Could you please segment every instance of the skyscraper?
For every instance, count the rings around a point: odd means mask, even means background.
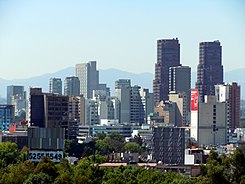
[[[64,95],[69,96],[79,96],[80,94],[80,82],[78,77],[72,76],[70,77],[66,77],[66,79],[64,81]]]
[[[115,81],[115,96],[119,99],[120,103],[120,112],[119,122],[122,123],[129,123],[130,121],[130,110],[131,92],[131,81],[128,79],[118,79],[120,80]]]
[[[42,88],[30,88],[30,125],[34,126],[43,127],[52,127],[50,128],[59,127],[63,127],[67,128],[68,124],[68,106],[69,98],[70,97],[61,95],[48,93],[44,93],[42,92]]]
[[[190,110],[190,97],[191,79],[191,68],[187,66],[178,66],[174,67],[170,67],[169,72],[169,94],[171,91],[175,91],[175,92],[180,94],[181,93],[183,97],[183,94],[184,92],[187,99],[187,104],[186,102],[187,108],[186,106],[187,114]]]
[[[96,61],[91,61],[87,63],[77,64],[76,65],[76,76],[79,78],[80,82],[80,94],[84,96],[84,97],[88,99],[92,98],[93,92],[94,89],[95,91],[98,87],[99,79],[99,71],[97,71],[96,66]]]
[[[50,78],[49,83],[49,92],[52,93],[62,95],[62,80],[59,78]]]
[[[233,82],[232,84],[225,84],[215,85],[215,92],[216,100],[219,102],[225,102],[226,104],[227,128],[233,132],[234,130],[240,126],[240,87],[237,83]]]
[[[12,105],[1,105],[0,103],[0,132],[3,131],[9,131],[10,125],[12,122],[13,124],[14,114],[14,106]]]
[[[199,93],[200,101],[204,103],[204,95],[214,95],[215,93],[214,85],[217,84],[222,84],[223,82],[223,76],[222,55],[222,48],[219,41],[215,41],[211,42],[201,42],[199,46],[199,62],[197,70],[197,76],[196,89],[198,89]]]
[[[16,98],[14,97],[18,96],[19,98],[20,96],[25,98],[24,86],[23,86],[9,85],[11,86],[7,86],[7,104],[9,104],[10,106],[12,97]]]
[[[156,104],[160,102],[162,100],[168,100],[169,86],[169,67],[178,66],[180,65],[180,45],[178,40],[177,38],[175,39],[166,39],[158,40],[157,43],[157,62],[155,65],[155,79],[153,82],[154,102]]]

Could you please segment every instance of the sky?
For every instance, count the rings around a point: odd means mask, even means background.
[[[54,72],[76,64],[96,60],[98,69],[106,69],[113,68],[136,73],[149,72],[154,73],[154,65],[156,61],[156,44],[158,39],[173,38],[178,38],[181,45],[181,64],[191,66],[193,72],[197,69],[199,50],[199,42],[219,40],[222,46],[222,60],[225,71],[229,71],[240,68],[245,68],[245,0],[239,0],[172,0],[92,0],[0,0],[0,78],[7,79],[21,79]]]

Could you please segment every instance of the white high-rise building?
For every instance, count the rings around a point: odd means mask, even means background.
[[[128,79],[120,79],[115,82],[115,96],[119,99],[120,103],[120,118],[119,122],[122,123],[129,123],[130,121],[130,110],[131,92],[131,81]]]
[[[96,61],[91,61],[87,63],[77,64],[76,65],[76,76],[79,78],[80,82],[80,94],[84,96],[87,99],[91,99],[93,94],[93,90],[95,90],[98,88],[99,80],[99,71],[97,71],[96,66]]]
[[[233,82],[232,84],[223,84],[215,85],[215,92],[216,100],[219,102],[224,102],[226,105],[226,111],[227,129],[227,140],[229,143],[230,137],[229,138],[231,132],[232,134],[234,130],[240,126],[240,87],[237,83]]]
[[[154,98],[153,93],[151,93],[150,94],[149,89],[140,88],[140,92],[141,100],[143,105],[144,111],[144,122],[147,123],[147,118],[149,114],[154,112]]]
[[[198,112],[198,138],[197,140],[199,145],[208,145],[212,144],[213,145],[222,144],[226,144],[227,142],[227,135],[226,137],[227,132],[226,127],[227,127],[226,122],[226,104],[223,102],[217,102],[215,96],[205,96],[204,101],[203,103],[199,103]]]

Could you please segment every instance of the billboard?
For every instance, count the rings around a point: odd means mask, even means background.
[[[41,161],[43,156],[49,157],[53,162],[60,162],[61,159],[64,158],[64,154],[63,151],[53,151],[37,150],[32,150],[30,151],[29,151],[28,155],[28,159],[34,162],[39,162]]]
[[[192,91],[191,89],[191,111],[198,111],[198,90],[197,89],[193,89]]]

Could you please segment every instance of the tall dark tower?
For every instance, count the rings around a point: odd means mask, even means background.
[[[197,70],[197,77],[196,88],[198,89],[199,93],[200,101],[203,102],[204,100],[204,95],[215,95],[215,89],[214,85],[217,84],[222,84],[223,82],[223,66],[221,62],[222,60],[222,48],[219,41],[216,41],[212,42],[201,42],[199,46],[199,62]]]
[[[168,100],[169,86],[169,69],[170,67],[179,66],[180,64],[180,45],[178,40],[177,38],[175,39],[166,39],[158,40],[157,43],[157,62],[155,65],[155,79],[153,83],[154,103],[157,104],[158,103],[162,100]]]

